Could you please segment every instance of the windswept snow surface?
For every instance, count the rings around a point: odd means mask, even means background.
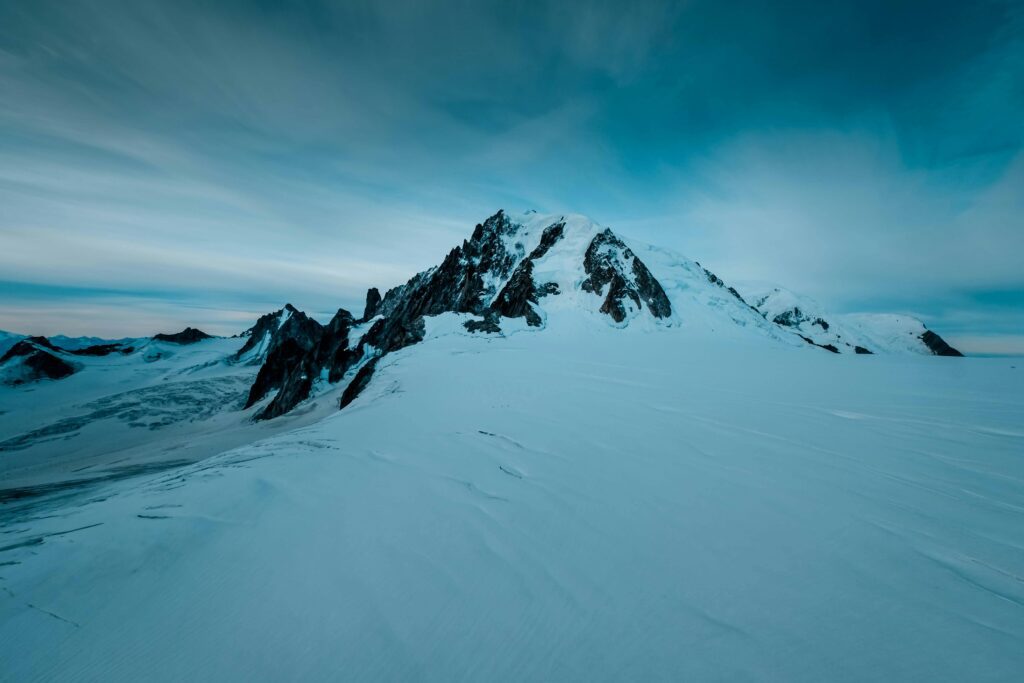
[[[542,331],[503,319],[504,335],[470,335],[452,313],[429,320],[426,341],[383,357],[369,386],[351,406],[318,423],[187,466],[72,496],[4,507],[0,540],[0,676],[5,680],[339,680],[362,681],[830,680],[1012,681],[1024,671],[1024,387],[1014,360],[834,355],[806,345],[765,344],[761,334],[725,335],[673,323],[654,333],[639,324],[616,330],[597,316],[574,315],[551,306]]]

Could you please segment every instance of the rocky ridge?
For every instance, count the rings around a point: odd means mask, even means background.
[[[480,318],[463,323],[470,332],[500,333],[502,318],[523,318],[528,326],[542,326],[543,319],[537,305],[544,296],[557,296],[562,292],[557,282],[537,281],[534,270],[567,235],[565,219],[517,221],[500,211],[476,226],[470,238],[451,250],[439,266],[422,272],[380,297],[376,289],[368,290],[363,318],[355,322],[347,311],[340,310],[317,343],[303,353],[291,353],[286,363],[276,364],[267,373],[280,380],[280,391],[258,417],[264,419],[284,414],[310,396],[316,378],[336,383],[351,369],[360,367],[341,401],[347,405],[370,380],[377,358],[423,340],[426,330],[424,317],[450,313],[470,314]],[[580,287],[591,295],[598,311],[620,324],[645,308],[655,319],[671,316],[671,305],[661,285],[636,255],[615,234],[609,229],[594,232],[587,249],[575,266],[586,278]],[[260,400],[276,384],[257,381],[248,404]],[[356,323],[364,323],[375,320],[359,338],[348,339]]]

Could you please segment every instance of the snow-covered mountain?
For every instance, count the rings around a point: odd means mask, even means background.
[[[793,330],[812,343],[837,353],[916,353],[945,356],[962,356],[960,352],[950,346],[915,317],[901,314],[832,314],[824,312],[819,304],[809,297],[801,296],[781,287],[770,285],[741,283],[739,287],[748,301],[767,319]]]
[[[664,249],[629,241],[581,215],[508,214],[500,211],[483,222],[436,267],[424,271],[382,295],[375,288],[368,290],[364,312],[359,318],[341,308],[325,326],[289,304],[263,316],[234,339],[217,340],[198,329],[123,340],[11,337],[15,343],[0,360],[0,383],[23,388],[0,396],[0,414],[17,431],[0,440],[0,451],[17,449],[20,456],[9,459],[29,478],[59,462],[64,469],[129,445],[133,463],[154,439],[165,443],[173,433],[192,434],[179,423],[204,423],[199,431],[214,433],[224,419],[239,424],[290,414],[317,414],[329,404],[346,407],[373,381],[374,371],[383,357],[424,340],[427,328],[442,319],[456,322],[447,333],[500,339],[524,330],[546,335],[561,328],[578,330],[583,344],[589,326],[667,335],[684,344],[699,338],[721,344],[730,339],[750,339],[764,345],[797,347],[810,352],[957,354],[918,321],[904,316],[838,316],[824,314],[814,302],[778,288],[741,293],[698,263]],[[84,426],[113,440],[121,429],[99,427],[148,408],[126,409],[143,397],[153,402],[157,381],[169,388],[158,402],[169,410],[159,425],[130,417],[126,424],[150,424],[151,438],[118,436],[115,444],[79,436]],[[105,394],[122,409],[80,410]],[[42,410],[22,396],[26,390],[46,397],[53,410]],[[189,414],[190,407],[208,393],[218,404]],[[178,379],[205,378],[194,388]],[[209,455],[209,447],[195,448],[192,457]],[[65,422],[73,405],[79,412]],[[61,388],[44,387],[59,379]],[[68,382],[82,372],[86,378]],[[30,465],[50,463],[41,470]]]
[[[43,337],[28,337],[14,343],[0,358],[0,383],[13,386],[45,380],[63,379],[73,374],[78,368],[67,359],[67,354]]]
[[[56,335],[47,338],[51,344],[65,350],[78,350],[90,347],[118,344],[123,345],[130,345],[139,341],[134,338],[111,339],[85,336],[73,337],[62,335]],[[17,342],[31,335],[13,333],[0,330],[0,355],[2,355]]]
[[[482,223],[438,265],[381,294],[372,288],[360,316],[341,309],[324,325],[290,305],[263,316],[237,338],[214,338],[196,330],[71,350],[44,340],[18,341],[74,367],[70,375],[0,389],[0,678],[110,680],[1011,680],[1024,666],[1021,567],[1023,489],[1024,390],[1013,360],[933,358],[944,349],[903,316],[834,316],[796,295],[735,289],[694,260],[628,239],[582,216],[497,213]]]
[[[859,353],[900,352],[933,352],[940,355],[960,355],[915,319],[903,316],[843,317],[843,327],[833,327],[820,316],[809,317],[781,288],[760,296],[752,306],[740,293],[698,263],[656,247],[637,244],[630,247],[612,231],[579,214],[547,216],[532,213],[512,217],[501,211],[477,226],[469,239],[451,251],[439,266],[417,274],[405,284],[389,290],[378,304],[377,289],[367,293],[367,310],[359,321],[342,309],[328,327],[302,336],[305,344],[273,357],[273,382],[264,382],[250,397],[249,405],[265,396],[269,387],[281,390],[258,415],[267,419],[286,413],[314,393],[318,383],[350,378],[351,389],[343,400],[350,401],[370,379],[379,357],[423,340],[426,318],[451,313],[467,316],[462,325],[471,332],[496,335],[521,326],[545,328],[550,313],[595,316],[618,328],[636,324],[652,330],[672,328],[690,334],[716,333],[723,336],[748,332],[778,343],[802,342],[837,352],[840,348]]]

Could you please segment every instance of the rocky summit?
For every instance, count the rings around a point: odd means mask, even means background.
[[[285,413],[309,396],[314,381],[326,371],[327,381],[337,381],[358,364],[367,367],[346,395],[348,403],[369,380],[374,359],[423,340],[425,330],[424,317],[450,313],[472,314],[463,326],[471,332],[500,334],[503,319],[523,319],[529,327],[543,326],[543,314],[538,305],[542,297],[558,297],[564,291],[558,282],[537,276],[538,267],[554,260],[561,275],[580,281],[572,286],[590,295],[590,306],[619,324],[645,310],[656,319],[668,318],[673,310],[662,286],[646,266],[610,229],[599,229],[590,221],[578,217],[568,222],[561,216],[545,218],[529,214],[517,220],[500,211],[476,226],[470,238],[451,250],[439,266],[417,274],[404,284],[391,289],[381,298],[377,289],[368,290],[362,323],[377,318],[359,339],[348,338],[355,322],[347,311],[340,310],[317,343],[288,345],[279,358],[270,353],[249,398],[249,405],[258,401],[272,388],[280,386],[279,394],[258,416],[265,419]],[[582,252],[574,253],[581,238],[588,244]],[[564,240],[571,242],[569,249],[558,251]],[[269,325],[262,317],[254,330]],[[255,331],[246,346],[254,342]]]
[[[203,340],[211,338],[211,336],[200,330],[192,327],[187,327],[181,332],[170,334],[161,333],[153,336],[153,340],[183,345],[188,344],[193,344]]]
[[[604,318],[613,326],[626,326],[639,319],[662,325],[696,324],[691,313],[676,311],[664,285],[636,251],[612,230],[579,215],[542,216],[533,212],[514,217],[501,210],[476,226],[470,237],[451,250],[439,265],[419,273],[381,296],[377,288],[368,289],[363,315],[359,320],[343,308],[323,327],[290,305],[262,317],[244,334],[247,338],[236,359],[262,364],[245,406],[258,404],[274,391],[278,392],[256,413],[259,420],[286,414],[313,394],[317,382],[336,383],[348,377],[350,381],[340,401],[342,407],[352,402],[370,381],[379,358],[424,340],[427,318],[451,313],[463,316],[462,325],[469,333],[497,335],[519,320],[528,327],[543,328],[548,308],[571,308]],[[644,253],[684,279],[672,285],[691,296],[702,291],[702,316],[708,307],[723,312],[736,324],[758,328],[779,339],[805,343],[832,353],[873,354],[877,348],[951,355],[959,353],[910,316],[832,317],[830,323],[811,300],[791,301],[792,296],[779,288],[751,295],[750,300],[700,264],[671,256],[665,265],[666,252],[650,246]]]
[[[5,384],[15,386],[47,379],[58,380],[70,376],[76,371],[76,366],[61,356],[65,353],[44,337],[29,337],[18,342],[7,351],[0,359],[0,380]]]

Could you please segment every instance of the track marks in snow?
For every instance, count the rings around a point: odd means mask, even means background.
[[[452,477],[444,477],[449,481],[454,483],[464,488],[473,494],[489,500],[494,500],[504,502],[509,502],[509,499],[494,493],[489,492],[482,489],[472,482]]]
[[[1,547],[0,552],[3,552],[20,548],[41,545],[49,538],[63,536],[95,527],[101,526],[103,522],[99,522],[72,529],[47,533],[38,535]]]
[[[513,468],[502,465],[499,465],[499,470],[508,475],[517,479],[523,479],[524,475]]]
[[[82,627],[79,623],[61,616],[52,611],[41,608],[31,603],[26,603],[26,606],[36,611],[77,628]]]
[[[504,435],[482,430],[478,430],[479,434],[501,440],[521,450],[526,450],[522,443],[510,437]]]
[[[1012,604],[1019,609],[1024,609],[1024,597],[1019,592],[1024,586],[1018,585],[1016,592],[997,585],[1001,582],[990,580],[996,577],[985,576],[983,571],[978,571],[978,567],[986,569],[993,573],[994,568],[975,559],[973,568],[952,558],[917,550],[919,555],[939,567],[952,574],[969,587],[986,593]],[[1011,581],[1010,586],[1023,583],[1019,577],[1000,570],[995,571],[1005,579],[1002,583],[1007,583],[1006,578]]]

